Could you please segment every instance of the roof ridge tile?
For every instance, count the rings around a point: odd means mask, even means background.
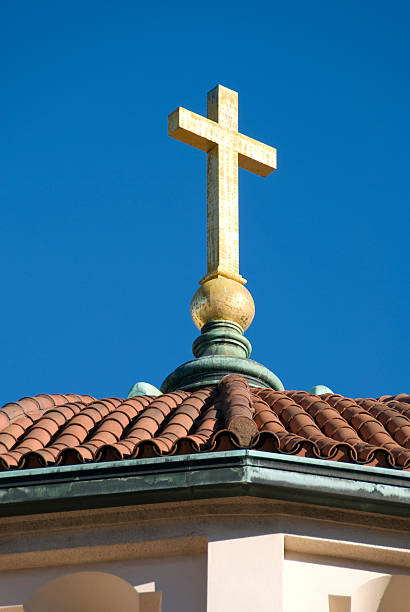
[[[137,396],[127,399],[114,397],[99,399],[89,395],[65,394],[42,394],[6,404],[0,411],[0,469],[18,469],[129,458],[204,452],[242,448],[254,448],[259,450],[410,470],[410,394],[384,395],[379,398],[347,398],[333,392],[317,396],[305,391],[276,391],[272,389],[251,388],[243,376],[233,374],[223,378],[217,386],[210,386],[190,392],[176,391],[158,396]]]

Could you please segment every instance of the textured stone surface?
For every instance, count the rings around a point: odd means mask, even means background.
[[[239,275],[239,230],[238,207],[238,168],[242,167],[261,176],[266,176],[276,168],[276,149],[238,133],[238,93],[220,85],[208,93],[207,118],[201,116],[180,107],[170,114],[168,120],[168,132],[170,136],[206,152],[207,156],[207,273],[200,283],[205,286],[210,280],[223,278],[232,280],[241,285],[247,282]],[[254,305],[250,294],[218,285],[217,289],[197,292],[191,305],[191,311],[195,323],[199,328],[213,318],[233,320],[246,329],[254,317]],[[234,310],[229,295],[231,291],[236,295]],[[206,313],[206,320],[198,312]],[[238,316],[238,297],[240,310]]]
[[[208,93],[208,119],[180,107],[169,116],[168,129],[169,135],[208,153],[207,170],[208,184],[207,193],[208,211],[207,215],[208,275],[225,275],[229,278],[239,278],[239,239],[238,216],[238,165],[261,176],[266,176],[276,168],[276,149],[238,133],[238,93],[219,85]]]
[[[201,285],[194,295],[191,302],[191,316],[197,328],[201,330],[206,323],[217,320],[228,320],[237,323],[244,331],[249,327],[254,317],[255,311],[255,307],[253,299],[249,291],[240,283],[224,277],[218,277],[209,280]]]

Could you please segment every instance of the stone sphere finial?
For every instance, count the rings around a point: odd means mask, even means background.
[[[204,282],[196,292],[191,301],[191,315],[196,326],[200,329],[207,323],[212,321],[221,320],[234,321],[232,322],[239,324],[244,331],[250,326],[255,314],[255,307],[253,299],[249,291],[241,283],[229,278],[219,276]]]

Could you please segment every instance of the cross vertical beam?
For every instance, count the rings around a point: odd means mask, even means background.
[[[219,275],[233,277],[243,283],[239,273],[239,232],[238,191],[238,153],[222,144],[216,144],[207,154],[207,274],[201,282]],[[237,132],[238,128],[238,93],[219,85],[208,93],[207,100],[207,118],[217,123],[222,127]]]

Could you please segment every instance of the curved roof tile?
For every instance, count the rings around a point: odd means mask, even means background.
[[[406,470],[410,470],[410,395],[383,396],[377,399],[369,398],[350,399],[333,393],[318,396],[302,391],[277,391],[270,389],[250,388],[246,380],[238,375],[228,375],[215,387],[207,387],[193,392],[179,391],[158,396],[137,396],[129,399],[109,398],[97,400],[93,396],[70,394],[40,395],[6,404],[0,411],[0,469],[5,470],[171,455],[245,448]]]

